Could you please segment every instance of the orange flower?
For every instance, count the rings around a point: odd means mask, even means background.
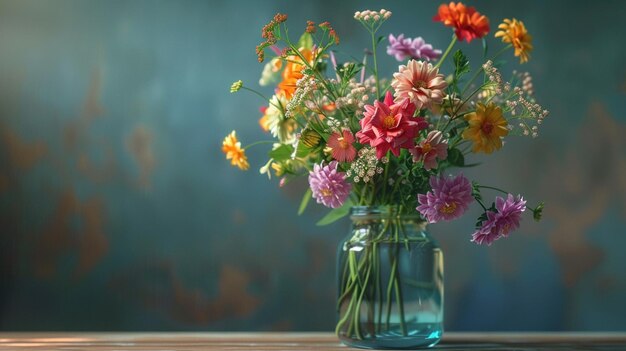
[[[500,30],[495,33],[495,37],[502,37],[502,42],[512,44],[515,50],[514,54],[516,57],[520,57],[520,63],[524,63],[527,62],[530,56],[529,54],[533,47],[531,43],[532,37],[527,31],[523,22],[514,18],[511,20],[506,18],[498,27]]]
[[[503,117],[501,108],[493,103],[486,105],[478,102],[476,110],[464,116],[469,125],[462,135],[464,139],[473,141],[474,144],[472,149],[473,153],[482,152],[489,154],[502,147],[502,142],[501,138],[508,135],[507,121]]]
[[[291,99],[296,89],[296,84],[299,79],[303,77],[302,70],[306,68],[306,66],[302,60],[298,55],[291,55],[286,58],[285,68],[282,73],[283,80],[279,83],[277,89],[279,94],[282,94],[287,100]],[[314,61],[314,54],[311,49],[304,48],[300,48],[299,51],[301,55],[305,58],[310,65],[312,65]]]
[[[241,148],[241,143],[237,139],[235,131],[233,131],[227,136],[226,136],[223,142],[222,150],[225,154],[227,159],[231,159],[231,165],[236,166],[242,170],[246,170],[249,168],[249,164],[243,148]]]
[[[438,13],[433,19],[435,21],[442,22],[444,25],[455,28],[455,33],[458,39],[467,41],[469,43],[471,40],[484,37],[489,31],[489,21],[487,17],[476,11],[474,7],[467,7],[462,3],[457,3],[451,2],[447,5],[443,4],[439,6]]]

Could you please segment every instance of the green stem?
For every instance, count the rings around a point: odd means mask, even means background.
[[[260,141],[254,142],[242,148],[245,150],[246,150],[251,147],[261,144],[272,144],[277,142],[275,141],[271,140],[264,140]]]
[[[482,188],[489,189],[501,192],[501,193],[508,194],[508,192],[496,187],[480,185],[477,187]]]
[[[452,39],[448,47],[444,53],[435,66],[435,68],[439,68],[446,58],[451,51],[453,47],[457,41],[457,36],[454,34],[453,33]]]
[[[375,32],[374,30],[370,30],[371,37],[372,41],[373,57],[374,68],[374,72],[376,84],[376,99],[377,101],[380,97],[380,85],[378,73],[377,62],[377,45],[375,37]]]

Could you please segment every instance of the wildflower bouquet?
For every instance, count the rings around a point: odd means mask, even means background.
[[[471,7],[452,2],[440,6],[433,19],[454,30],[450,44],[443,53],[420,37],[411,38],[401,35],[379,36],[380,28],[393,14],[388,10],[355,12],[354,18],[368,32],[371,46],[361,61],[338,59],[339,36],[328,21],[318,24],[308,21],[302,35],[295,42],[289,35],[286,15],[278,14],[262,29],[263,42],[256,49],[259,63],[267,60],[259,84],[276,86],[271,99],[237,80],[231,87],[231,92],[247,90],[262,97],[265,102],[259,122],[261,128],[273,137],[267,163],[260,168],[260,173],[279,177],[281,186],[297,176],[307,176],[310,186],[304,195],[299,212],[304,211],[311,197],[331,210],[318,224],[328,224],[346,215],[353,206],[385,206],[394,208],[393,215],[418,215],[429,223],[452,220],[463,215],[472,203],[476,203],[484,210],[470,239],[475,243],[488,245],[518,229],[522,213],[528,208],[539,220],[543,205],[528,207],[524,198],[468,179],[456,169],[478,165],[465,160],[474,153],[490,154],[501,149],[505,140],[514,135],[537,137],[538,127],[549,113],[534,101],[532,79],[528,73],[513,73],[509,79],[503,79],[497,59],[510,49],[522,64],[529,60],[532,49],[531,38],[521,20],[505,18],[494,35],[504,44],[490,57],[486,38],[490,30],[489,19]],[[357,261],[348,263],[351,274],[344,275],[341,287],[339,331],[351,337],[364,338],[377,332],[365,333],[360,323],[359,300],[371,293],[364,281],[375,270],[376,252]],[[244,151],[234,131],[224,139],[222,150],[233,165],[245,170],[250,167]],[[478,67],[473,68],[462,50],[454,48],[458,41],[482,42],[484,59]],[[402,63],[392,77],[379,76],[379,52],[386,38],[386,54]],[[400,279],[392,274],[385,282],[389,284],[388,299]],[[482,194],[485,190],[504,193],[489,203]],[[404,240],[395,233],[396,243]]]

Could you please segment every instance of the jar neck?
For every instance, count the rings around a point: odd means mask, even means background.
[[[382,224],[387,223],[391,226],[398,226],[408,233],[417,233],[424,232],[426,229],[427,221],[422,218],[418,213],[407,214],[402,212],[398,206],[352,206],[350,212],[350,216],[353,226],[358,226]]]

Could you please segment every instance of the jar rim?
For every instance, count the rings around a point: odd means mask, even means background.
[[[399,206],[395,205],[386,205],[382,206],[352,206],[350,209],[350,218],[376,218],[394,216],[400,217],[406,219],[415,220],[421,222],[425,222],[425,219],[417,212],[413,214],[403,214],[399,213]]]

